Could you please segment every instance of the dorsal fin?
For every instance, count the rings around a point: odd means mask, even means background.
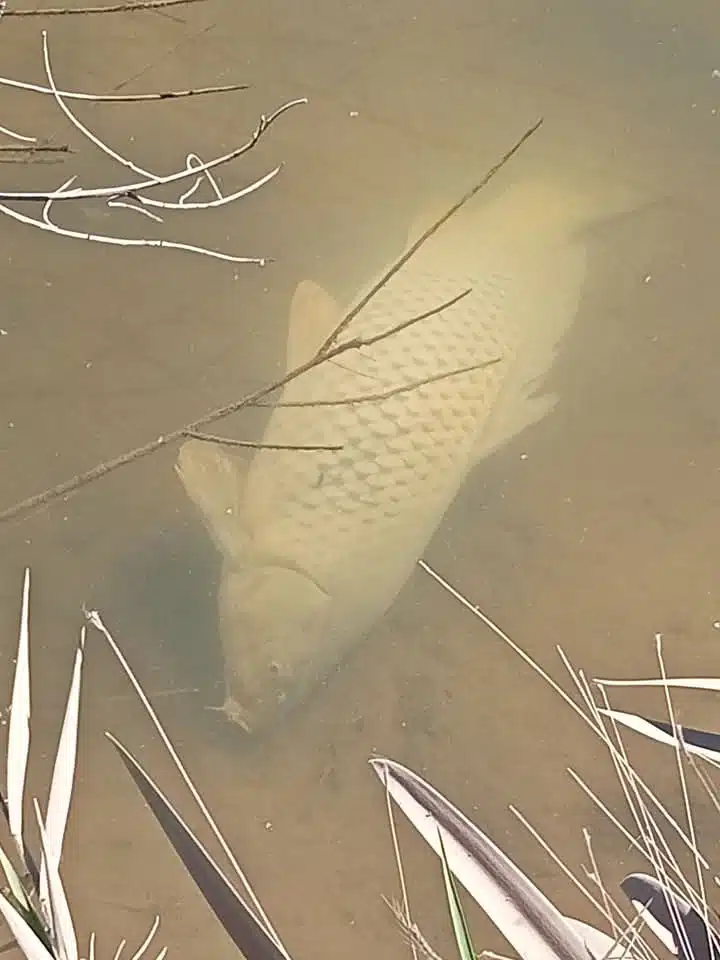
[[[317,283],[311,280],[303,280],[298,284],[291,302],[288,334],[286,363],[288,372],[308,362],[317,353],[324,343],[332,334],[342,319],[340,307],[331,295]]]

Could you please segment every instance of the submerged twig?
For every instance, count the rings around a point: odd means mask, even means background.
[[[258,442],[225,437],[189,430],[184,433],[185,437],[227,446],[255,449],[302,451],[312,452],[317,451],[339,451],[343,449],[343,445],[305,445]]]
[[[200,2],[205,0],[127,0],[124,2],[94,7],[30,9],[2,9],[2,18],[11,17],[54,16],[114,13],[121,13],[145,10],[151,10]]]
[[[66,100],[82,100],[95,103],[123,103],[153,101],[197,96],[244,90],[251,88],[249,84],[239,83],[188,89],[134,94],[93,94],[74,91],[66,91],[5,77],[0,77],[0,85],[22,90],[61,97]],[[6,132],[0,127],[1,132]]]
[[[381,391],[338,399],[326,400],[288,401],[266,402],[261,401],[253,402],[250,406],[261,408],[304,408],[349,406],[372,402],[379,402],[404,393],[410,392],[431,384],[496,365],[503,359],[499,357],[488,361],[457,368],[432,375]]]
[[[120,468],[152,454],[192,432],[202,432],[205,427],[259,401],[321,364],[328,362],[347,351],[361,348],[393,335],[413,324],[457,302],[471,291],[465,291],[445,303],[422,314],[405,320],[370,338],[356,337],[329,347],[270,384],[248,394],[242,398],[210,411],[192,423],[186,424],[110,460],[98,464],[94,467],[46,490],[27,498],[0,512],[0,523],[6,522],[63,497],[90,483]],[[540,121],[526,131],[513,147],[462,200],[452,206],[444,218],[443,223],[466,202],[466,198],[473,196],[501,169],[540,125]],[[377,293],[409,258],[405,253],[387,269],[383,277],[363,299],[363,306]],[[356,306],[345,317],[332,336],[334,340],[348,318],[358,314]],[[414,254],[431,233],[431,229],[411,248]],[[206,164],[203,169],[209,169],[213,164]]]
[[[20,144],[16,145],[8,144],[0,145],[0,152],[7,153],[26,153],[30,154],[37,153],[63,153],[67,154],[76,152],[67,144],[56,145],[48,144]]]

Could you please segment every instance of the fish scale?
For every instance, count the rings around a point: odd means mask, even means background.
[[[285,551],[327,589],[332,589],[335,570],[324,568],[327,554],[319,541],[367,537],[374,521],[382,538],[389,537],[388,521],[399,518],[404,527],[415,527],[422,538],[427,503],[457,485],[454,474],[470,464],[478,418],[483,416],[504,378],[497,365],[399,392],[383,400],[332,407],[279,408],[274,411],[265,439],[268,443],[343,444],[342,451],[302,454],[290,451],[259,451],[250,468],[243,511],[247,529],[257,529],[257,547],[283,539]],[[514,346],[506,330],[503,357],[489,322],[483,322],[488,295],[498,291],[500,280],[492,277],[455,305],[361,351],[361,356],[344,354],[339,365],[328,363],[287,386],[282,402],[306,402],[351,398],[399,388],[438,374],[494,360],[508,361]],[[343,336],[370,338],[389,329],[388,316],[395,322],[428,311],[473,285],[471,277],[441,278],[409,272],[409,277],[401,274],[351,324]],[[259,504],[271,504],[273,521],[263,530],[258,522]],[[413,501],[413,509],[400,509],[406,497]],[[350,529],[354,517],[360,529]],[[376,547],[367,543],[365,552]]]

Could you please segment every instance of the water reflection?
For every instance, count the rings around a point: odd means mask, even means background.
[[[660,202],[589,234],[587,280],[577,319],[549,382],[564,399],[551,416],[493,457],[461,492],[425,556],[544,663],[559,640],[590,674],[652,674],[654,630],[665,630],[674,673],[707,673],[716,642],[717,425],[713,279],[720,205],[715,195],[717,82],[712,81],[712,4],[698,4],[672,24],[652,5],[553,4],[454,4],[419,12],[398,1],[370,10],[319,3],[307,9],[277,2],[257,12],[196,3],[181,14],[52,23],[56,71],[67,87],[109,89],[130,79],[143,89],[247,78],[254,86],[242,99],[165,104],[161,113],[91,109],[90,117],[114,143],[135,136],[147,164],[161,167],[186,151],[230,148],[263,110],[307,92],[312,101],[247,157],[243,181],[286,159],[280,179],[241,208],[204,219],[201,240],[275,255],[268,269],[240,271],[181,255],[75,246],[0,220],[4,270],[0,354],[0,506],[6,506],[226,403],[277,374],[292,290],[308,275],[346,301],[402,244],[408,219],[432,194],[459,195],[539,115],[546,117],[541,139],[518,159],[513,175],[583,167],[641,184]],[[1,528],[0,630],[14,641],[22,566],[32,565],[35,587],[36,717],[51,746],[84,600],[100,607],[149,691],[193,691],[157,699],[160,713],[284,937],[300,955],[396,956],[402,947],[380,895],[396,889],[381,800],[365,761],[374,748],[418,769],[483,823],[517,861],[571,913],[593,919],[505,810],[515,801],[570,861],[584,858],[580,825],[592,822],[598,856],[610,863],[608,883],[625,849],[562,774],[571,760],[613,801],[618,790],[594,761],[594,746],[544,688],[444,595],[416,573],[348,667],[271,739],[250,746],[205,709],[221,676],[214,601],[220,571],[205,532],[173,475],[174,451],[168,450],[95,483],[66,501]],[[156,908],[177,951],[233,956],[103,742],[103,729],[119,730],[161,780],[170,772],[127,688],[101,647],[89,650],[80,784],[68,844],[67,878],[83,927],[92,925],[111,941],[143,931]],[[405,835],[415,909],[432,941],[449,943],[431,855]],[[25,77],[37,67],[37,23],[7,21],[1,34],[4,71]],[[227,425],[235,434],[259,438],[265,418],[259,412]],[[55,113],[23,100],[28,122],[57,130]],[[674,784],[663,755],[647,752],[659,788]],[[693,698],[693,726],[712,726],[711,703]],[[480,918],[471,913],[477,942],[504,949]],[[13,645],[7,644],[1,663],[7,690]],[[105,174],[83,153],[87,180]]]

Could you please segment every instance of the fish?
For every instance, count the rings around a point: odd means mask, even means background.
[[[325,682],[393,605],[473,467],[551,413],[559,398],[541,389],[560,344],[577,315],[588,263],[584,227],[635,208],[637,201],[633,188],[573,189],[566,182],[541,179],[511,184],[434,234],[353,318],[337,339],[362,343],[320,364],[286,384],[268,420],[261,445],[317,445],[318,450],[257,449],[249,462],[221,444],[190,438],[180,447],[175,468],[189,499],[196,505],[223,560],[218,600],[218,625],[225,667],[225,715],[253,734],[268,729]],[[303,279],[292,296],[285,363],[287,372],[311,361],[336,330],[346,312],[317,282]],[[431,315],[384,338],[382,333],[423,312]],[[422,233],[422,217],[409,231],[408,246]],[[443,310],[431,311],[467,290],[468,294]]]

